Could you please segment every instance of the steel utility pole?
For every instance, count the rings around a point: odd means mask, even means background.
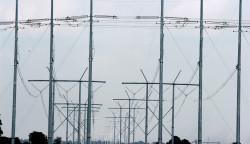
[[[75,116],[76,116],[75,112],[75,108],[74,107],[73,118],[73,144],[75,144]]]
[[[131,112],[130,107],[131,109],[131,101],[129,96],[129,114],[128,118],[129,116],[128,121],[128,144],[130,144],[130,122]],[[126,91],[126,93],[127,93],[127,92]]]
[[[78,137],[77,144],[81,144],[81,139],[80,141],[81,137],[80,139],[81,129],[81,124],[80,126],[81,118],[81,82],[79,82],[79,105],[78,110],[79,108],[78,115]],[[81,78],[80,81],[82,78],[81,76]]]
[[[69,104],[67,100],[66,106],[67,104],[66,111],[67,115],[66,128],[66,144],[68,144],[68,129],[69,117],[68,119],[69,115],[69,113],[68,115],[69,111],[68,107],[69,109]]]
[[[173,83],[173,88],[172,103],[172,144],[174,144],[174,115],[175,101],[175,83],[181,71],[179,71],[179,72],[175,79]]]
[[[200,44],[199,48],[200,46],[199,57],[199,96],[198,113],[198,144],[202,144],[202,75],[203,59],[203,0],[201,0],[200,13]]]
[[[86,143],[86,119],[87,115],[86,117],[87,112],[86,114],[87,108],[88,107],[85,107],[84,118],[84,144]]]
[[[80,139],[81,127],[80,123],[81,121],[81,84],[82,82],[81,81],[87,69],[88,68],[86,68],[80,79],[79,86],[79,104],[78,111],[79,109],[78,114],[78,139],[77,144],[80,144],[81,143]]]
[[[126,144],[127,139],[126,138],[127,123],[127,119],[125,117],[125,123],[124,128],[125,126],[124,135],[124,143]],[[129,113],[125,114],[128,115],[128,114]],[[129,116],[128,118],[130,118]]]
[[[237,114],[236,135],[236,144],[240,144],[240,109],[241,105],[240,107],[241,91],[240,93],[241,87],[241,41],[242,25],[242,0],[239,0],[239,21],[238,38],[238,57],[237,74]]]
[[[158,132],[158,144],[162,144],[162,125],[163,109],[163,105],[162,107],[163,103],[163,59],[164,51],[163,53],[164,49],[163,50],[164,46],[164,34],[163,30],[164,24],[164,0],[161,0],[161,9],[160,26],[160,57],[159,61],[160,65],[159,78],[159,84],[160,82],[159,87],[159,115]]]
[[[92,31],[93,25],[93,0],[90,0],[90,23],[89,40],[89,75],[88,82],[89,80],[88,85],[88,103],[87,120],[87,144],[91,144],[91,111],[92,95],[92,63],[93,59],[92,54],[93,46],[92,48],[93,36],[93,29]]]
[[[120,109],[120,143],[118,144],[121,144],[121,140],[122,128],[122,109]],[[122,107],[119,103],[120,108],[122,108]]]
[[[86,137],[86,128],[87,114],[87,107],[85,107],[84,114],[84,136],[83,143],[85,144],[87,140]],[[94,112],[98,112],[100,111],[92,110],[90,111]],[[91,107],[92,109],[96,107]],[[93,125],[93,127],[94,127],[94,126]]]
[[[18,60],[17,58],[18,54],[18,0],[16,0],[16,8],[15,25],[15,42],[14,59],[14,72],[13,89],[13,97],[12,118],[12,122],[11,139],[11,144],[15,144],[15,132],[16,116],[16,94],[17,76]]]
[[[55,110],[54,112],[55,106],[54,108],[55,98],[55,82],[53,82],[53,86],[52,95],[52,129],[51,127],[52,135],[52,139],[54,139],[54,123],[55,125],[54,120],[54,116]]]
[[[147,142],[148,132],[148,107],[149,109],[148,102],[149,97],[148,88],[148,81],[143,71],[141,69],[141,71],[146,82],[147,82],[146,87],[146,114],[145,119],[146,117],[145,122],[145,144],[149,143]]]
[[[50,27],[51,25],[50,40],[50,66],[49,73],[50,71],[49,82],[49,108],[48,125],[48,144],[53,144],[52,123],[53,119],[53,112],[52,114],[53,106],[52,101],[53,96],[52,91],[53,91],[52,87],[53,83],[53,72],[54,56],[54,48],[53,50],[54,38],[53,29],[54,25],[53,10],[53,0],[51,0],[51,20]]]
[[[127,92],[126,90],[126,92],[129,98],[129,114],[128,118],[129,116],[128,123],[128,144],[130,144],[130,122],[131,112],[130,107],[131,109],[131,101],[129,96]]]
[[[137,108],[133,108],[133,144],[135,141],[135,109]]]
[[[116,143],[116,136],[115,138],[116,134],[115,131],[116,133],[116,117],[114,120],[114,144]]]

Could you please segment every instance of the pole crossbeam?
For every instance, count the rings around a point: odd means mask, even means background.
[[[141,101],[158,101],[160,100],[155,100],[151,99],[153,100],[140,99],[131,99],[130,100]],[[128,100],[130,99],[113,99],[114,100]]]
[[[158,85],[161,83],[148,82],[124,82],[121,84],[130,85],[144,85],[148,84],[153,85]],[[193,84],[179,83],[162,83],[164,85],[183,85],[187,86],[185,85],[190,86],[199,86],[199,84]]]
[[[77,109],[79,107],[68,107],[68,108]],[[100,109],[102,107],[91,107],[93,108]],[[66,108],[67,107],[60,107],[62,108]],[[85,107],[80,107],[83,108],[87,108]]]
[[[92,110],[92,112],[100,112],[97,110]],[[79,111],[77,110],[68,110],[71,111]],[[82,110],[80,111],[84,111],[86,110]]]
[[[78,83],[86,83],[90,81],[85,80],[53,80],[53,82],[63,82]],[[28,80],[28,82],[47,82],[50,80]],[[94,83],[106,83],[106,81],[91,81]]]
[[[135,100],[133,101],[142,100],[140,99],[112,99],[115,100],[119,100],[117,101],[122,100]]]
[[[63,105],[68,104],[66,103],[53,103],[56,105]],[[69,106],[70,105],[80,105],[77,103],[68,103]],[[102,104],[90,104],[92,105],[96,105],[99,106],[97,105],[102,106]],[[89,105],[87,104],[79,104],[82,105]],[[84,108],[85,108],[85,107],[84,106]]]
[[[107,108],[110,109],[146,109],[144,108]]]
[[[104,117],[107,118],[129,118],[129,117]],[[130,119],[131,118],[133,117],[130,117]]]

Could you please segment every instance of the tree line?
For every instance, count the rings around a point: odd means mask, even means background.
[[[15,144],[48,144],[48,140],[46,134],[45,136],[42,132],[38,132],[34,131],[33,132],[29,134],[29,138],[28,141],[26,141],[22,143],[20,139],[17,136],[15,139]],[[0,144],[11,144],[11,138],[0,136]],[[61,144],[61,137],[56,137],[58,138],[54,139],[54,144]]]

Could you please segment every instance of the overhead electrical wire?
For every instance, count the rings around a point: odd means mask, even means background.
[[[2,28],[1,27],[0,32],[4,32],[10,29],[14,30],[12,29],[15,27],[4,27],[6,28]]]
[[[29,60],[29,59],[36,49],[40,43],[42,39],[47,31],[49,27],[50,26],[46,27],[46,28],[38,39],[38,40],[35,45],[33,45],[31,44],[31,49],[29,50],[29,54],[28,55],[21,64],[20,68],[21,67]],[[31,42],[31,40],[29,41]]]
[[[12,34],[14,30],[15,29],[12,29],[9,34],[8,34],[6,38],[2,44],[0,48],[0,50],[2,50],[8,41]]]
[[[11,82],[9,82],[6,86],[5,88],[0,95],[0,99],[5,95],[11,85]]]
[[[159,62],[156,68],[156,69],[152,82],[156,82],[155,81],[159,73],[159,65],[160,67]],[[155,90],[154,87],[153,83],[152,85],[149,85],[149,93],[153,92],[152,91],[152,89]],[[158,103],[155,104],[157,105],[153,105],[154,107],[154,113],[155,113],[158,106]],[[149,124],[151,122],[154,116],[152,114],[150,118],[149,116]],[[150,99],[150,94],[149,97]]]
[[[84,27],[75,40],[69,48],[66,54],[62,60],[59,64],[58,69],[57,67],[57,72],[55,73],[59,73],[58,72],[61,68],[62,66],[65,62],[74,48],[75,48],[76,45],[79,41],[86,28],[87,24],[86,23]]]
[[[195,69],[194,69],[192,74],[190,78],[187,83],[188,84],[190,84],[193,80],[196,75],[196,74],[199,68],[197,63],[197,65]],[[176,100],[181,96],[182,96],[182,93],[181,93],[175,97],[175,101]],[[182,91],[185,92],[185,91],[188,87],[188,85],[184,87]]]
[[[218,55],[223,64],[227,70],[229,74],[231,72],[230,68],[229,68],[222,57],[222,56],[218,50],[215,44],[210,36],[207,31],[205,27],[204,29],[209,39],[212,44],[213,48],[217,51],[216,52]],[[234,11],[228,20],[227,18],[226,21],[230,21],[235,23],[233,24],[237,24],[238,20],[232,20],[232,18],[236,12],[237,11],[237,7],[236,5]],[[226,30],[223,30],[220,36],[217,40],[216,42],[218,42],[222,35],[225,31]],[[206,88],[203,86],[204,89],[207,95],[209,95],[209,94]],[[229,76],[230,78],[231,73]]]
[[[176,28],[184,28],[188,26],[186,25],[196,25],[191,27],[194,28],[199,28],[199,23],[198,19],[194,18],[178,17],[165,17],[166,21],[165,20],[165,25],[170,25],[169,27],[170,29],[171,25]],[[216,19],[207,19],[205,20],[204,21],[204,27],[214,29],[234,28],[238,28],[236,20]],[[99,23],[104,19],[109,19],[116,20],[116,22],[118,22],[123,19],[129,20],[133,20],[138,23],[142,20],[158,20],[160,16],[125,16],[105,15],[95,15],[94,18],[96,18],[98,23]],[[88,18],[90,16],[84,15],[82,16],[69,16],[62,18],[55,18],[55,26],[63,26],[78,27],[82,25],[83,23],[87,23],[88,21],[87,20],[81,21],[79,20]],[[45,19],[33,19],[23,20],[19,21],[20,25],[25,25],[38,28],[43,26],[47,26],[51,24],[49,24],[49,19],[47,18],[43,18]],[[9,22],[2,21],[4,22],[0,22],[0,25],[13,25],[14,21],[7,21]],[[250,26],[250,21],[248,20],[243,20],[243,27],[247,28],[249,24]],[[142,26],[134,26],[137,27],[144,27]],[[114,27],[116,25],[110,25]],[[123,25],[124,28],[127,25]]]
[[[186,101],[188,95],[192,93],[194,90],[192,90],[187,96],[186,94],[180,106],[177,111],[174,115],[174,118],[176,118],[182,109]],[[188,82],[188,84],[190,84],[195,76],[197,72],[199,67],[198,68],[198,64],[192,75]],[[185,86],[184,89],[182,89],[180,94],[176,97],[175,98],[175,99],[179,99],[177,98],[184,94],[186,90],[188,87],[189,86]]]
[[[190,93],[185,94],[187,93],[183,93],[183,91],[179,88],[177,89],[184,94],[189,100],[190,98],[193,102],[197,102],[197,100],[195,99],[191,99],[193,98],[187,97],[187,96],[197,89],[199,87],[194,87],[196,88],[192,88],[194,89],[189,92]]]
[[[203,101],[205,101],[211,99],[213,97],[222,90],[229,81],[233,76],[236,71],[236,69],[234,69],[234,70],[229,76],[218,89],[206,98],[203,99]],[[182,102],[180,107],[175,115],[175,117],[179,114],[185,103],[187,96],[186,94],[186,96]],[[180,91],[183,92],[179,95],[180,97],[183,93],[184,94],[185,89]]]
[[[29,96],[34,97],[38,97],[41,95],[39,94],[35,95],[31,93],[29,89],[28,88],[28,87],[25,82],[22,75],[20,68],[18,66],[17,71],[18,69],[18,74],[25,89]]]
[[[225,117],[224,118],[223,114],[219,109],[215,102],[211,99],[209,99],[212,103],[219,114],[228,128],[230,131],[233,137],[234,135],[235,137],[235,134],[230,125],[227,121]]]
[[[22,132],[23,128],[24,127],[26,122],[29,118],[31,114],[32,114],[35,109],[36,111],[37,103],[38,99],[34,99],[34,103],[33,101],[29,106],[29,107],[26,111],[22,110],[24,112],[26,112],[22,114],[22,118],[21,116],[20,119],[18,122],[17,127],[18,125],[17,132],[17,133]],[[28,125],[30,124],[29,122]]]
[[[48,113],[46,109],[45,102],[44,101],[42,92],[41,91],[40,96],[42,103],[45,114],[48,119]]]
[[[134,98],[136,94],[142,90],[145,86],[143,86],[140,88],[135,92],[131,91],[126,85],[125,87],[126,89],[132,93],[134,97],[132,98]]]
[[[227,83],[231,78],[235,72],[235,69],[229,76],[223,84],[210,96],[207,98],[209,99],[209,97],[211,97],[215,96]],[[216,51],[224,65],[227,69],[228,69],[228,68],[221,55],[215,45],[215,43],[214,43],[206,30],[205,28],[205,30],[206,32],[209,38],[209,39],[213,45],[213,46],[216,50]],[[167,29],[169,32],[171,36],[175,42],[180,51],[184,57],[190,68],[193,69],[190,63],[182,51],[176,40],[173,36],[170,30],[167,28]]]
[[[48,85],[41,90],[37,88],[34,84],[31,84],[34,88],[38,90],[40,94],[39,95],[42,103],[43,109],[47,118],[48,118],[48,113],[47,112],[45,103],[43,97],[43,91],[50,86]]]
[[[250,48],[250,43],[245,34],[243,32],[244,39],[245,37],[246,42]]]
[[[212,97],[213,97],[222,90],[225,86],[230,80],[232,77],[233,79],[234,74],[236,71],[236,69],[234,69],[230,74],[227,79],[223,82],[221,86],[217,89],[210,95],[206,98],[202,99],[205,100],[207,100],[211,98]],[[218,50],[215,44],[211,38],[209,34],[206,29],[204,29],[209,39],[213,46],[216,51],[216,52],[218,55],[224,66],[228,72],[230,72],[229,68],[222,57],[222,56]],[[206,90],[207,94],[208,94],[208,93]]]
[[[205,31],[208,37],[208,38],[212,44],[214,48],[215,49],[217,54],[225,67],[227,70],[227,71],[231,71],[230,70],[226,63],[222,57],[221,53],[219,51],[216,46],[211,37],[205,28],[204,29]]]
[[[223,84],[213,93],[211,93],[213,94],[209,96],[204,100],[210,100],[210,98],[211,98],[217,94],[220,90],[224,88],[224,87],[233,76],[236,71],[236,69],[234,69],[234,70],[229,76]],[[226,68],[228,68],[225,63],[224,60],[223,60],[221,55],[217,49],[214,43],[210,37],[207,31],[206,30],[205,28],[205,30],[206,32],[208,36],[210,41],[211,41],[213,45],[216,50],[216,51],[223,63]],[[187,96],[187,94],[183,102],[182,103],[180,108],[175,116],[176,117],[180,111],[183,106],[186,100]],[[223,114],[222,117],[223,119],[227,125],[228,126],[229,126],[228,124],[223,117]],[[221,112],[218,110],[218,107],[216,107],[217,111]],[[213,102],[215,106],[217,105]],[[178,44],[176,41],[175,42]],[[186,58],[185,60],[187,60]],[[171,32],[170,33],[171,35]],[[178,47],[179,49],[179,46]],[[221,113],[220,114],[221,116]]]
[[[177,47],[180,52],[184,58],[186,62],[189,66],[191,69],[192,70],[194,70],[191,64],[185,55],[179,44],[175,38],[172,33],[169,29],[170,28],[166,27],[170,35]]]
[[[159,73],[159,65],[160,67],[159,62],[158,64],[155,71],[152,81],[153,82],[155,82],[157,77]],[[149,87],[149,94],[152,90],[154,85],[152,83]],[[149,97],[150,99],[150,96]]]
[[[222,90],[234,75],[237,70],[236,67],[229,76],[217,90],[212,93],[212,94],[202,100],[208,100],[212,98],[213,97]]]
[[[16,67],[18,68],[17,71],[18,69],[18,74],[22,83],[23,87],[24,85],[25,90],[28,94],[29,96],[34,97],[36,98],[40,96],[40,97],[42,101],[43,106],[46,116],[48,117],[45,106],[45,103],[44,102],[42,92],[47,88],[46,86],[43,90],[39,90],[37,87],[36,89],[40,91],[38,92],[41,92],[37,95],[32,94],[24,80],[20,67],[21,66]],[[13,31],[13,29],[7,38],[7,40],[3,43],[2,47],[5,45],[10,36]],[[24,64],[26,61],[23,63]],[[35,87],[33,84],[32,85]]]

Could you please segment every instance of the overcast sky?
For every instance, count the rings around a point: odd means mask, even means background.
[[[158,20],[151,20],[151,27],[141,27],[147,24],[142,20],[134,20],[130,23],[131,17],[127,21],[126,16],[160,16],[160,0],[94,0],[94,15],[118,15],[118,20],[104,19],[96,19],[93,32],[94,46],[93,80],[104,80],[108,82],[94,93],[94,103],[104,104],[99,113],[94,113],[94,122],[93,139],[112,139],[112,123],[104,117],[113,115],[108,107],[119,107],[112,99],[117,98],[127,98],[125,90],[129,89],[133,92],[140,90],[135,96],[137,98],[145,98],[145,87],[127,85],[127,89],[121,82],[145,82],[139,69],[143,70],[149,81],[153,81],[156,75],[155,82],[158,82],[158,67],[160,34]],[[203,78],[204,82],[203,93],[204,100],[203,105],[203,141],[219,141],[223,144],[227,144],[235,141],[236,125],[236,73],[218,93],[209,100],[205,99],[210,96],[220,87],[234,71],[237,63],[237,28],[217,30],[205,28],[204,33],[204,71]],[[43,91],[42,95],[27,81],[33,79],[48,79],[49,75],[47,67],[49,66],[49,36],[50,28],[46,26],[35,28],[20,24],[19,37],[19,65],[24,81],[31,93],[39,97],[29,96],[18,75],[17,88],[17,109],[16,136],[24,139],[28,138],[29,133],[33,131],[40,131],[47,135],[48,88]],[[180,70],[182,71],[177,82],[182,83],[187,83],[196,69],[199,56],[199,28],[179,28],[165,27],[164,52],[164,82],[172,82]],[[55,38],[55,70],[57,79],[65,79],[78,80],[88,64],[89,26],[87,22],[78,27],[55,26],[54,32]],[[10,136],[11,132],[12,92],[14,45],[14,28],[0,31],[0,111],[3,127],[4,136]],[[197,140],[198,124],[198,89],[194,87],[188,87],[185,92],[188,96],[183,95],[177,97],[181,93],[179,89],[184,89],[184,87],[176,87],[176,103],[175,134],[191,141]],[[249,124],[250,99],[248,95],[250,91],[248,87],[249,83],[250,62],[248,58],[250,51],[250,33],[245,28],[242,37],[242,68],[241,143],[246,144],[250,142]],[[204,19],[238,20],[238,0],[204,0]],[[199,19],[200,5],[200,0],[165,0],[165,16],[172,17],[183,17]],[[19,4],[19,20],[50,18],[50,0],[21,0]],[[54,0],[54,14],[55,18],[70,16],[89,15],[89,0]],[[59,94],[66,96],[64,89],[68,90],[73,87],[68,93],[68,99],[72,102],[78,102],[78,84],[70,83],[61,83],[56,92],[56,102],[66,102]],[[0,21],[12,21],[15,17],[15,0],[0,0]],[[164,114],[171,108],[172,88],[164,85]],[[243,20],[249,20],[249,9],[250,1],[243,1]],[[55,136],[61,136],[65,141],[65,124],[56,131]],[[144,133],[137,127],[135,141],[144,140]],[[171,127],[171,112],[164,119],[164,124],[170,131]],[[158,86],[153,86],[150,99],[158,99]],[[157,127],[149,135],[149,142],[157,141]],[[136,113],[136,121],[140,122],[144,118],[145,112],[141,110]],[[150,102],[150,107],[158,117],[158,106],[156,102]],[[158,122],[150,111],[150,130]],[[87,84],[83,84],[82,89],[83,103],[87,98]],[[58,126],[63,118],[56,110],[55,117],[55,125]],[[40,90],[46,87],[49,83],[32,83]],[[166,142],[170,139],[170,135],[163,128],[163,141]],[[198,84],[198,71],[192,82]],[[128,103],[121,101],[123,106],[128,108]],[[0,25],[0,29],[4,29],[9,26]],[[102,84],[94,84],[94,90]],[[144,103],[139,102],[138,106],[145,107]],[[83,78],[87,81],[87,72]],[[144,129],[144,120],[140,126]],[[135,97],[132,93],[128,91],[131,97]],[[118,117],[120,112],[114,111]],[[129,112],[124,109],[123,114]],[[73,128],[70,127],[70,134]]]

